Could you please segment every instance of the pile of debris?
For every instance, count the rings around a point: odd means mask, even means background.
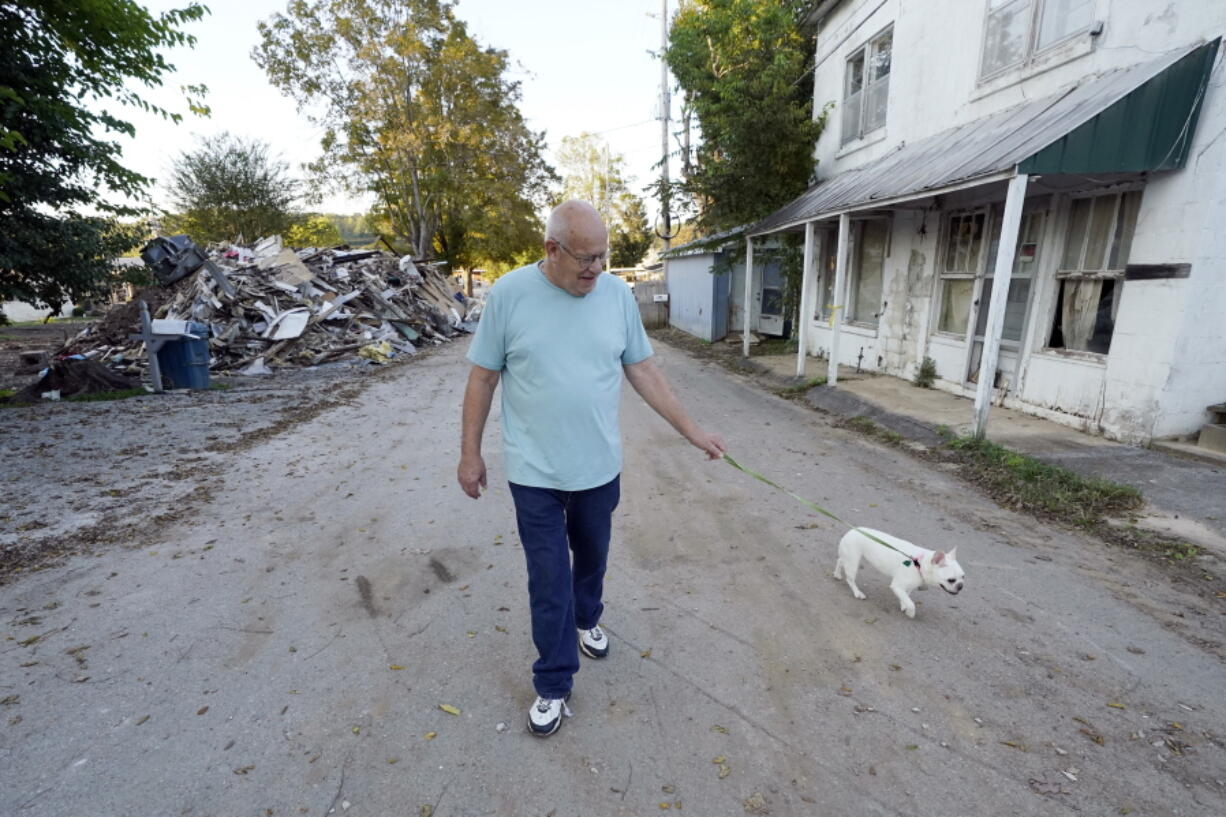
[[[93,360],[66,359],[53,362],[38,381],[28,385],[3,402],[18,404],[36,403],[43,399],[59,400],[86,395],[139,388],[139,383],[116,373]]]
[[[317,249],[295,250],[284,246],[276,235],[249,248],[230,244],[212,246],[208,264],[165,288],[153,287],[170,296],[162,300],[146,289],[132,303],[116,306],[106,317],[68,342],[56,356],[81,355],[130,374],[142,373],[146,365],[143,343],[128,336],[141,330],[139,300],[150,302],[151,317],[191,321],[209,326],[210,370],[267,373],[269,367],[314,366],[352,355],[383,362],[399,354],[412,354],[419,345],[443,343],[467,331],[465,306],[439,268],[380,250]]]

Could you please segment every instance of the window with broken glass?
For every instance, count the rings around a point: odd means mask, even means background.
[[[1057,294],[1048,347],[1106,355],[1109,351],[1123,288],[1123,281],[1141,200],[1141,191],[1129,191],[1073,199],[1069,210],[1065,246],[1057,272]]]
[[[845,90],[842,117],[842,143],[846,144],[884,126],[886,122],[892,55],[892,26],[872,39],[848,58],[845,79]]]
[[[1095,0],[987,0],[984,40],[980,71],[980,81],[990,79],[1027,63],[1043,52],[1089,30],[1094,22]]]

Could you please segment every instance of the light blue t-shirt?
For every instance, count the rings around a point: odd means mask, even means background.
[[[609,482],[621,472],[622,450],[618,416],[624,365],[640,362],[653,354],[632,291],[620,278],[602,272],[590,294],[578,298],[551,283],[537,264],[512,270],[497,281],[488,294],[476,334],[466,357],[477,366],[502,373],[502,427],[507,478],[515,484],[569,491],[587,490]]]

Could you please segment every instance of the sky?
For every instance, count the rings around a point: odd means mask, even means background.
[[[482,45],[508,50],[512,67],[510,78],[522,83],[521,109],[533,131],[544,131],[552,154],[563,138],[586,131],[600,134],[625,160],[636,193],[657,176],[661,147],[659,112],[660,61],[653,54],[660,49],[660,0],[459,0],[455,14],[468,23],[470,34]],[[149,99],[174,111],[186,110],[179,86],[206,84],[211,116],[204,119],[188,115],[177,125],[128,108],[123,115],[137,127],[135,139],[122,139],[125,165],[152,178],[167,178],[174,157],[197,146],[198,137],[226,132],[264,141],[301,176],[298,166],[317,157],[322,131],[297,112],[295,103],[272,86],[250,55],[260,39],[256,23],[284,10],[289,0],[204,0],[213,14],[183,29],[197,37],[196,48],[170,50],[166,59],[178,70],[166,78],[164,87],[146,93]],[[325,212],[349,213],[366,211],[370,200],[331,194],[316,208]],[[142,0],[154,14],[183,4],[162,0]],[[164,190],[158,185],[152,189],[154,203],[166,205]],[[675,11],[677,0],[669,0],[669,15]]]

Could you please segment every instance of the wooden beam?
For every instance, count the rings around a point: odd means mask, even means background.
[[[983,439],[986,430],[1009,290],[1028,177],[1024,174],[1018,174],[1009,182],[994,273],[992,290],[979,371],[974,409],[973,434],[976,439]]]
[[[743,357],[748,358],[750,345],[750,331],[752,311],[753,255],[753,238],[746,237],[745,277],[743,311],[743,327],[742,350]]]
[[[839,342],[846,299],[847,277],[847,261],[850,227],[850,215],[845,212],[839,215],[835,283],[832,294],[833,305],[831,305],[833,317],[831,343],[829,355],[827,381],[828,385],[836,385],[838,378]]]
[[[810,301],[814,286],[814,278],[813,261],[815,253],[815,223],[811,221],[805,224],[801,295],[797,319],[798,325],[797,329],[798,345],[796,378],[803,378],[805,374],[805,364],[807,353],[807,344],[808,328],[811,320]]]

